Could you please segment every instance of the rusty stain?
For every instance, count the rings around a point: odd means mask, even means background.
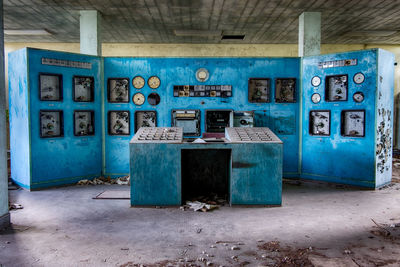
[[[389,158],[391,157],[392,143],[390,123],[385,123],[385,117],[387,114],[387,120],[390,121],[391,119],[391,111],[389,110],[386,111],[384,107],[383,109],[378,109],[379,118],[381,121],[378,126],[377,133],[377,143],[376,147],[377,163],[377,168],[380,173],[382,173],[386,170],[387,172],[389,169],[388,162],[390,165]]]

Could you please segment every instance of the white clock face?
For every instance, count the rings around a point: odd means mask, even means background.
[[[145,96],[141,93],[136,93],[133,97],[133,101],[135,105],[140,105],[144,104],[145,100]]]
[[[355,94],[354,92],[353,99],[355,102],[360,103],[364,101],[364,94],[361,92],[356,92]]]
[[[321,97],[318,93],[314,93],[311,98],[312,102],[315,103],[315,104],[320,102],[321,98]]]
[[[148,83],[149,87],[153,89],[157,89],[160,85],[160,80],[157,76],[153,76],[148,79]]]
[[[364,82],[365,78],[364,74],[360,73],[356,73],[353,78],[353,80],[356,84],[360,84]]]
[[[311,81],[312,85],[315,87],[320,85],[321,83],[321,78],[317,76],[314,76]]]
[[[209,77],[209,73],[207,69],[203,68],[201,68],[197,70],[196,74],[196,78],[199,82],[203,82],[207,81]]]
[[[140,89],[144,87],[145,83],[145,82],[144,78],[140,76],[137,76],[133,78],[132,82],[133,86],[137,89]]]

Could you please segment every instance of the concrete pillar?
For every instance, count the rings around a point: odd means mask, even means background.
[[[319,55],[320,54],[321,34],[321,12],[303,12],[299,18],[299,41],[298,45],[299,53],[298,52],[299,57]]]
[[[0,3],[0,69],[0,229],[1,229],[9,225],[10,221],[8,206],[8,182],[7,159],[6,124],[6,112],[5,89],[5,79],[4,56],[4,36],[3,13],[3,1],[1,0]]]
[[[101,35],[100,37],[101,31],[101,16],[99,12],[95,10],[85,10],[80,12],[80,53],[98,56],[101,56]]]

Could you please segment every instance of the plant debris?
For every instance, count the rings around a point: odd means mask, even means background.
[[[130,185],[130,176],[122,176],[124,177],[119,177],[115,179],[111,179],[110,177],[102,177],[94,178],[93,180],[85,179],[81,180],[76,184],[79,185],[109,185],[113,184],[124,185]]]

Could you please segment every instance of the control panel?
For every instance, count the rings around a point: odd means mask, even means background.
[[[250,78],[248,82],[248,101],[251,103],[266,103],[270,102],[270,79],[268,78]]]
[[[173,96],[176,97],[231,97],[232,95],[232,86],[230,85],[174,85],[173,90]]]
[[[330,134],[330,111],[328,110],[312,110],[311,112],[310,110],[309,127],[309,131],[311,135],[329,136]]]
[[[41,110],[40,113],[40,138],[58,137],[62,137],[63,135],[63,111],[61,110]]]
[[[275,81],[275,102],[280,103],[292,103],[296,102],[296,78],[277,78]]]
[[[39,74],[39,97],[41,101],[62,101],[63,98],[62,93],[62,75],[60,74],[56,74],[43,73]]]
[[[365,111],[363,110],[343,110],[341,114],[341,134],[342,136],[353,137],[364,137],[365,135]]]
[[[85,136],[94,135],[94,111],[92,110],[78,110],[74,111],[74,135],[77,136]]]
[[[109,135],[130,135],[130,112],[126,110],[122,111],[109,111],[108,114],[108,131]]]
[[[109,102],[120,103],[128,103],[129,101],[129,79],[127,78],[111,78],[109,79],[108,80],[108,100]]]
[[[137,132],[132,139],[130,143],[182,143],[183,139],[183,129],[178,127],[141,127]]]
[[[338,101],[347,101],[348,89],[348,76],[347,74],[345,75],[336,75],[328,76],[326,77],[325,94],[325,101],[331,102]]]
[[[76,102],[93,102],[94,100],[94,77],[77,76],[73,76],[73,87],[74,85],[73,92],[73,100]]]
[[[231,110],[206,110],[205,113],[206,122],[205,125],[205,132],[210,133],[224,133],[225,129],[225,127],[233,127],[233,111]]]
[[[179,127],[183,128],[183,135],[186,136],[200,136],[200,110],[172,110],[172,114],[171,123],[172,127]]]
[[[234,111],[233,116],[233,127],[254,127],[254,111]]]
[[[144,127],[156,127],[157,125],[157,112],[155,111],[135,111],[135,134],[139,128]]]

